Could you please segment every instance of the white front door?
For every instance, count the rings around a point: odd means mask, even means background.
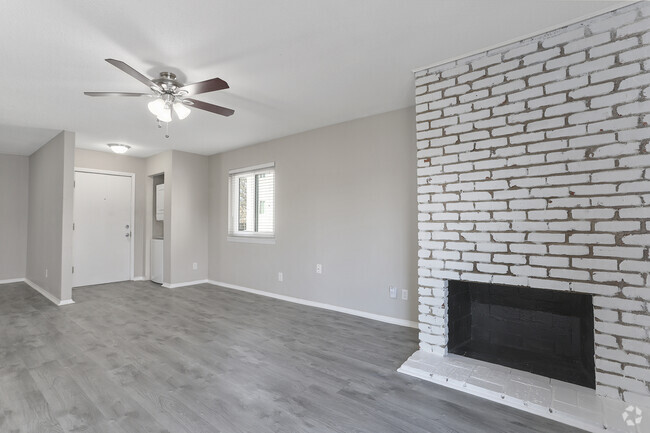
[[[75,171],[74,206],[73,287],[129,280],[131,276],[132,198],[132,176],[118,175],[93,172]]]

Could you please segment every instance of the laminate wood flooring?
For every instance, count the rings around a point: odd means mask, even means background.
[[[416,330],[204,284],[171,290],[149,282],[126,282],[78,288],[73,291],[74,305],[57,307],[22,282],[0,285],[0,432],[105,432],[128,433],[151,432],[187,433],[204,432],[487,432],[576,432],[573,428],[488,401],[397,373],[396,369],[418,348]]]

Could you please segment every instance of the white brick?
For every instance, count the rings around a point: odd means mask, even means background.
[[[566,102],[566,94],[560,93],[561,94],[556,94],[549,96],[541,97],[541,98],[529,100],[527,104],[529,108],[533,109],[545,106],[557,105]]]
[[[646,32],[650,27],[650,18],[646,18],[648,19],[641,20],[632,24],[623,27],[616,30],[616,34],[618,38],[625,36],[636,33],[642,32]]]
[[[542,47],[547,48],[557,45],[561,44],[581,38],[583,38],[585,34],[585,29],[582,27],[571,31],[562,31],[557,35],[547,38],[542,41]]]
[[[616,29],[624,25],[634,22],[637,16],[637,12],[638,11],[635,10],[622,14],[612,16],[605,19],[599,20],[589,24],[588,26],[589,30],[595,33],[599,33],[603,31],[607,31],[612,29]]]
[[[590,269],[609,270],[617,270],[617,264],[616,260],[608,259],[599,259],[577,258],[572,258],[572,266],[576,268]]]
[[[501,105],[492,108],[493,115],[499,115],[522,112],[525,108],[525,102],[522,101],[517,103]]]
[[[608,56],[595,60],[575,65],[569,67],[569,73],[571,76],[575,76],[587,74],[596,71],[604,70],[609,68],[614,65],[614,56]]]
[[[515,275],[529,276],[540,277],[546,277],[548,272],[546,268],[529,266],[510,266],[510,271]]]
[[[589,37],[578,40],[579,41],[572,42],[564,46],[564,52],[568,54],[590,48],[591,47],[605,43],[610,41],[611,37],[609,33],[601,33],[594,36]]]
[[[566,69],[558,69],[553,71],[529,77],[528,82],[529,85],[532,86],[543,84],[551,82],[555,82],[566,79],[567,73]]]
[[[444,78],[446,78],[463,74],[469,71],[469,65],[461,65],[456,67],[455,67],[442,72],[441,75]]]
[[[640,65],[638,63],[634,63],[601,71],[592,73],[590,77],[591,83],[596,83],[610,80],[622,77],[625,77],[639,73],[641,69]]]
[[[588,244],[615,244],[614,234],[604,234],[584,233],[579,234],[573,234],[569,236],[569,243]]]
[[[513,93],[508,95],[508,102],[515,102],[528,99],[537,97],[543,94],[543,87],[535,87],[533,88],[529,88],[525,90],[519,92]]]
[[[516,244],[512,243],[514,244],[510,244],[510,251],[515,253],[532,254],[546,254],[548,248],[544,245],[526,244]]]
[[[491,56],[487,57],[482,57],[472,62],[471,61],[472,69],[475,70],[480,69],[484,67],[499,63],[501,63],[501,54]]]
[[[587,109],[585,101],[576,101],[563,104],[555,105],[548,108],[544,111],[544,116],[549,117],[583,111]]]
[[[621,63],[625,63],[640,60],[644,60],[650,58],[650,45],[646,45],[646,46],[632,50],[625,51],[619,54],[619,60]]]
[[[625,129],[634,128],[638,123],[638,119],[635,117],[628,117],[622,118],[612,119],[595,123],[589,124],[587,129],[589,133],[593,133],[607,131]]]
[[[629,245],[635,245],[650,246],[650,234],[635,234],[631,235],[624,236],[622,240],[624,244]],[[619,213],[621,212],[623,211],[619,211]]]
[[[588,271],[577,270],[571,269],[550,269],[549,273],[550,277],[555,278],[573,280],[586,280],[590,279],[590,275]]]
[[[628,104],[617,107],[617,112],[619,115],[638,114],[644,114],[650,112],[650,101],[640,101],[630,104]]]
[[[504,59],[510,59],[516,57],[518,57],[538,50],[539,43],[536,41],[525,45],[520,45],[515,47],[508,51],[504,55]]]
[[[650,73],[644,73],[622,80],[619,86],[620,90],[639,87],[646,86],[650,83]]]
[[[619,40],[614,42],[598,46],[590,49],[589,54],[590,58],[595,58],[599,57],[620,51],[624,51],[639,44],[639,40],[635,37],[627,39]]]
[[[528,258],[531,265],[557,268],[568,267],[569,265],[569,260],[567,257],[549,256],[532,256]]]
[[[551,70],[556,68],[570,66],[570,65],[583,62],[586,58],[585,52],[578,52],[571,55],[567,55],[554,59],[548,60],[545,65],[546,70]]]
[[[505,96],[501,95],[499,96],[498,96],[474,102],[473,106],[475,110],[479,110],[485,108],[489,108],[494,107],[499,105],[505,101]]]
[[[486,74],[485,70],[478,70],[480,71],[475,71],[462,75],[457,78],[458,83],[464,83],[473,81],[485,75]]]
[[[484,78],[485,79],[478,80],[472,83],[472,90],[490,88],[505,81],[505,77],[502,75],[498,75],[496,76],[492,76]]]
[[[614,83],[610,82],[606,83],[603,83],[596,85],[585,87],[569,92],[569,97],[572,99],[577,99],[595,96],[598,95],[608,94],[612,92],[614,88]],[[586,79],[586,76],[581,78]]]
[[[494,254],[492,261],[497,263],[518,264],[525,264],[527,261],[525,256],[516,254]]]
[[[641,224],[639,221],[604,221],[595,223],[595,231],[618,232],[627,232],[636,231],[640,230]]]
[[[511,81],[501,85],[491,87],[491,91],[493,95],[503,94],[504,93],[508,93],[522,89],[526,87],[526,83],[522,80],[514,80],[516,81]]]
[[[505,274],[508,270],[508,266],[504,265],[491,264],[485,263],[476,263],[476,267],[478,271],[493,274]]]
[[[599,172],[592,174],[592,182],[618,182],[642,179],[642,170],[638,169],[617,169],[619,170],[605,171]]]
[[[576,124],[587,123],[605,120],[612,116],[612,108],[600,108],[602,109],[580,112],[582,113],[576,113],[568,117],[568,124]]]
[[[560,55],[562,51],[557,47],[543,51],[537,52],[527,55],[523,58],[524,65],[530,65],[534,63],[539,63]]]
[[[515,69],[521,64],[519,59],[509,61],[505,62],[489,67],[487,71],[489,75],[499,74]]]
[[[640,90],[638,89],[633,89],[631,90],[609,94],[605,96],[594,98],[592,99],[590,104],[591,108],[608,107],[620,104],[637,100],[639,98]]]

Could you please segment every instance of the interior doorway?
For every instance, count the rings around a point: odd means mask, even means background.
[[[75,169],[73,244],[73,287],[129,280],[133,279],[133,255],[134,191],[135,182],[134,174],[99,170]]]

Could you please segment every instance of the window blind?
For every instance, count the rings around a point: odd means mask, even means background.
[[[274,198],[275,172],[274,165],[264,165],[244,169],[232,170],[229,175],[229,235],[260,236],[270,237],[274,236],[274,219],[275,209]]]

